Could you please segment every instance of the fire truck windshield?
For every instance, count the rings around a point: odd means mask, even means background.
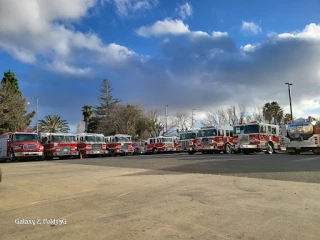
[[[259,133],[259,125],[257,124],[253,124],[255,125],[251,125],[235,126],[234,129],[234,134],[244,134]]]
[[[162,138],[162,142],[167,143],[173,142],[173,138]]]
[[[115,137],[115,142],[130,142],[131,138],[130,140],[130,137]]]
[[[102,136],[96,136],[96,142],[100,142],[98,143],[104,142],[104,137]]]
[[[208,129],[206,130],[200,130],[198,133],[198,137],[206,137],[213,136],[217,136],[217,130],[215,129]]]
[[[180,135],[180,140],[184,140],[195,139],[196,137],[196,133],[183,133],[181,134]]]
[[[65,136],[63,135],[53,135],[52,138],[52,142],[65,142]]]
[[[20,134],[14,134],[13,137],[13,141],[20,142],[25,141],[29,141],[34,142],[38,141],[38,136],[35,134],[24,134],[20,133],[22,134],[18,133]]]
[[[85,136],[85,142],[95,142],[95,136]]]
[[[74,136],[65,136],[66,143],[67,142],[76,142],[76,137]]]

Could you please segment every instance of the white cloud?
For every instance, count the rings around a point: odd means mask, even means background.
[[[192,16],[193,10],[191,4],[190,5],[187,1],[186,3],[182,5],[178,5],[180,6],[175,10],[179,16],[183,19],[185,19],[191,16]]]
[[[54,69],[55,71],[60,72],[76,75],[80,75],[87,74],[91,72],[91,68],[78,68],[70,66],[68,66],[65,62],[59,61],[55,61],[52,63],[47,65],[48,69],[50,70]]]
[[[241,32],[245,33],[249,33],[255,35],[256,35],[262,32],[262,31],[261,27],[254,23],[255,22],[250,22],[242,21],[242,25],[240,29]]]
[[[125,61],[136,53],[127,48],[114,43],[108,44],[104,44],[100,38],[94,33],[85,33],[73,30],[65,26],[63,21],[68,21],[68,24],[73,21],[77,21],[87,14],[88,9],[97,4],[97,0],[68,0],[66,3],[64,0],[46,1],[31,0],[27,2],[22,2],[18,0],[3,0],[0,4],[0,47],[17,59],[25,63],[38,63],[37,58],[44,58],[48,62],[52,61],[52,70],[58,70],[57,66],[60,66],[60,72],[65,72],[71,74],[84,74],[89,72],[89,66],[84,68],[75,66],[71,66],[75,61],[72,60],[86,50],[90,60],[90,55],[107,63],[118,63]],[[58,64],[55,59],[59,59]]]
[[[242,46],[240,47],[242,51],[247,52],[253,52],[255,50],[255,46],[251,45],[252,44],[248,44],[244,46]]]
[[[157,6],[159,2],[158,0],[106,0],[109,2],[113,2],[114,6],[115,4],[117,14],[121,17],[128,17],[135,13],[147,10],[149,10]]]
[[[184,24],[183,21],[179,20],[174,20],[167,18],[166,20],[160,21],[155,22],[153,25],[149,26],[143,26],[141,27],[136,31],[138,35],[145,37],[151,36],[170,35],[178,35],[185,34],[189,32],[190,32],[189,27],[189,26]]]
[[[36,58],[33,52],[30,51],[26,49],[22,49],[18,47],[7,45],[9,44],[4,44],[0,42],[0,48],[2,48],[16,59],[24,63],[27,63],[32,64],[36,63]]]
[[[227,37],[228,35],[228,33],[227,32],[213,31],[212,34],[213,37]]]
[[[279,38],[292,38],[309,39],[314,39],[319,40],[320,38],[320,25],[316,25],[315,23],[311,23],[305,27],[303,31],[299,32],[287,33],[283,33],[278,35]]]

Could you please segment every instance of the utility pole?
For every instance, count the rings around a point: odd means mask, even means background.
[[[168,106],[170,105],[165,105],[165,111],[166,125],[166,129],[165,133],[167,134],[168,127],[167,126],[167,116]]]
[[[286,83],[284,83],[288,85],[289,99],[290,103],[290,107],[291,121],[293,120],[292,110],[291,95],[291,90],[290,86],[294,84],[288,82]]]
[[[194,116],[193,118],[194,114],[194,110],[195,110],[197,109],[192,109],[192,130],[194,130]]]

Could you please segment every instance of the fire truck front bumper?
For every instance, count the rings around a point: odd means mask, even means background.
[[[240,145],[239,148],[244,149],[255,149],[260,148],[256,145],[244,144],[246,145]]]
[[[19,158],[23,157],[27,158],[28,157],[38,157],[43,156],[43,152],[16,152],[14,153],[15,157],[19,157]]]
[[[84,153],[88,155],[101,154],[105,154],[106,151],[104,150],[90,150],[92,151],[87,151]]]
[[[65,151],[67,152],[64,151],[62,152],[54,152],[53,151],[52,156],[76,156],[80,154],[77,152],[71,152]]]
[[[132,149],[116,149],[116,153],[132,153],[135,151]]]

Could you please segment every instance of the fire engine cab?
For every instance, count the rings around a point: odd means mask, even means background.
[[[134,151],[134,149],[132,145],[132,140],[130,135],[124,134],[118,134],[111,136],[107,136],[105,137],[106,149],[106,153],[108,156],[121,155],[125,156],[128,155],[132,155]]]
[[[16,161],[20,159],[33,159],[44,160],[44,148],[39,141],[36,133],[32,130],[20,130],[20,131],[4,133],[5,134],[0,135],[0,159],[8,159],[11,161]]]
[[[235,153],[243,152],[245,154],[249,154],[251,153],[264,151],[266,154],[270,154],[275,153],[281,149],[280,137],[279,130],[279,126],[271,124],[261,123],[258,121],[253,121],[253,122],[235,125],[234,126],[233,135],[233,140],[235,144]]]
[[[196,151],[194,147],[196,144],[195,140],[197,137],[197,135],[198,131],[182,131],[180,132],[179,133],[179,138],[178,151],[182,151],[187,152],[190,154],[194,154]]]
[[[309,119],[299,119],[291,121],[286,125],[282,126],[282,134],[281,138],[282,144],[286,149],[287,153],[292,154],[299,154],[302,152],[306,152],[311,151],[315,154],[320,154],[320,121],[314,121],[312,117],[307,118]]]
[[[233,141],[233,127],[231,126],[217,126],[215,127],[211,127],[201,128],[198,133],[198,136],[202,138],[201,143],[201,148],[198,150],[203,153],[219,153],[222,151],[226,154],[231,154],[233,150],[234,146]]]
[[[59,157],[60,159],[65,158],[70,158],[74,157],[74,158],[79,156],[79,153],[77,147],[76,135],[74,134],[62,133],[41,133],[39,134],[41,142],[44,146],[44,154],[46,159],[51,159],[54,157]]]
[[[82,156],[101,156],[106,154],[106,145],[104,140],[104,136],[103,134],[91,133],[80,133],[82,134],[77,134],[77,145],[79,152]]]
[[[148,138],[145,147],[146,145],[146,152],[155,154],[156,153],[169,152],[176,151],[175,147],[174,146],[174,137],[166,136],[157,136],[159,137],[152,138]]]

